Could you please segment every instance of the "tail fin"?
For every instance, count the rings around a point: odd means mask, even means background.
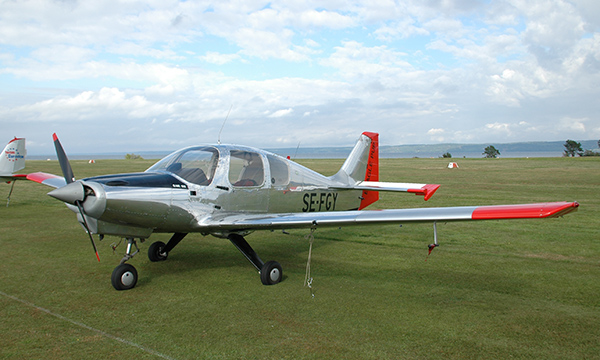
[[[25,138],[15,138],[10,141],[4,149],[0,157],[0,174],[8,175],[18,171],[25,167],[25,159],[26,155]]]
[[[350,185],[354,185],[362,181],[371,181],[375,182],[379,181],[379,133],[363,132],[360,137],[357,143],[337,174],[333,175],[331,179]],[[379,200],[379,191],[371,191],[363,190],[361,203],[358,209],[362,209]]]

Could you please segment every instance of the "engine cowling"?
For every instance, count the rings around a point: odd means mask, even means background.
[[[86,215],[97,219],[100,218],[106,209],[106,193],[101,184],[95,182],[89,181],[88,182],[79,180],[68,184],[62,187],[55,189],[47,194],[68,204],[75,205],[80,202]]]

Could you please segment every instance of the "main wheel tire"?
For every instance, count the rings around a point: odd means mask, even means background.
[[[163,261],[167,260],[168,254],[168,253],[163,252],[163,248],[164,249],[166,245],[162,242],[161,241],[157,241],[150,245],[149,249],[148,250],[148,257],[150,261],[154,262]]]
[[[125,290],[132,289],[136,285],[138,277],[137,271],[132,265],[128,264],[121,264],[114,269],[111,277],[111,281],[113,286],[116,290]]]
[[[274,261],[269,261],[262,266],[260,274],[261,278],[261,282],[265,285],[273,285],[279,283],[282,279],[282,267],[278,262]]]

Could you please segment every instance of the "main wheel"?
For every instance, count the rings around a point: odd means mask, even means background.
[[[167,260],[168,254],[169,253],[163,252],[164,247],[165,249],[165,245],[162,241],[157,241],[150,245],[149,249],[148,250],[148,256],[150,261],[154,262],[163,261]]]
[[[136,286],[138,275],[136,269],[132,265],[124,263],[126,264],[121,264],[114,269],[111,277],[111,281],[113,286],[116,290],[126,290],[131,289]]]
[[[265,285],[273,285],[279,283],[282,279],[282,267],[278,262],[274,261],[269,261],[262,266],[260,274],[261,278],[261,282]]]

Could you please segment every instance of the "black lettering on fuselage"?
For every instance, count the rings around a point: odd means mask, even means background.
[[[326,192],[328,193],[305,193],[303,196],[303,200],[304,206],[302,209],[303,212],[312,212],[331,211],[335,211],[336,204],[338,193]]]

